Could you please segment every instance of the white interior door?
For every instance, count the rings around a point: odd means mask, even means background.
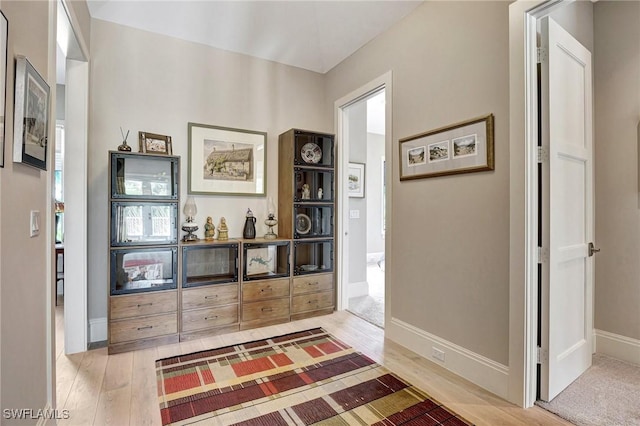
[[[542,89],[542,145],[548,147],[549,159],[543,166],[543,247],[548,247],[549,261],[543,262],[542,285],[542,350],[547,356],[542,364],[540,397],[546,401],[551,400],[586,370],[592,363],[593,300],[593,260],[588,245],[593,239],[593,211],[592,76],[591,53],[549,17],[540,21],[543,54],[541,79]]]

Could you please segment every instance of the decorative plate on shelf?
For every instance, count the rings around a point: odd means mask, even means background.
[[[296,219],[295,223],[296,231],[300,234],[306,234],[310,231],[311,227],[311,221],[309,217],[305,214],[300,213],[296,215]]]
[[[321,160],[322,156],[322,150],[317,144],[313,143],[306,143],[301,150],[301,158],[307,163],[317,164]]]

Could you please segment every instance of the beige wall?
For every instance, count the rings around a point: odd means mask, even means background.
[[[392,165],[393,199],[391,203],[394,258],[392,275],[387,283],[391,292],[391,316],[503,364],[508,364],[509,289],[508,284],[509,233],[508,48],[508,2],[426,2],[406,18],[333,69],[327,75],[327,107],[333,109],[333,102],[389,70],[393,71],[393,158],[387,159]],[[400,182],[398,173],[397,142],[400,138],[489,113],[495,114],[495,141],[496,163],[495,171]]]
[[[108,205],[107,201],[108,151],[116,149],[121,142],[119,126],[130,131],[128,142],[137,148],[139,130],[173,136],[173,153],[182,157],[181,190],[183,201],[187,194],[188,139],[187,123],[192,122],[268,132],[267,153],[267,191],[277,205],[277,167],[278,135],[293,127],[322,131],[332,131],[330,117],[325,109],[324,78],[319,74],[263,60],[224,51],[103,21],[93,20],[91,39],[89,169],[89,319],[105,318],[107,290]],[[245,197],[195,196],[198,212],[195,220],[203,224],[209,214],[218,224],[221,216],[226,216],[230,237],[241,236],[246,211],[249,206],[260,219],[266,216],[266,198]],[[257,221],[257,234],[264,234],[267,230],[262,220]]]
[[[47,79],[49,64],[48,48],[50,15],[49,2],[2,1],[1,8],[9,21],[7,87],[5,166],[0,172],[0,272],[1,364],[1,408],[24,408],[43,409],[47,402],[47,379],[46,374],[47,350],[46,344],[47,320],[47,294],[53,291],[47,287],[47,258],[52,256],[47,243],[48,230],[46,221],[47,205],[50,199],[47,188],[50,171],[42,171],[25,165],[12,162],[14,129],[13,122],[15,55],[20,54],[25,55],[42,76]],[[29,238],[29,222],[30,210],[41,211],[40,236]],[[26,424],[34,422],[15,422],[3,419],[2,424],[22,423]],[[53,159],[52,150],[49,150],[49,162]]]
[[[594,22],[595,42],[594,62],[595,72],[595,111],[596,243],[603,251],[596,256],[595,319],[595,328],[612,333],[640,340],[640,216],[638,166],[640,107],[640,2],[602,1],[595,4]]]

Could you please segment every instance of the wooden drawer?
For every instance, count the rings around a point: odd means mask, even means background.
[[[177,333],[177,313],[152,316],[110,322],[110,342],[111,344],[148,338]]]
[[[277,318],[288,317],[290,312],[289,309],[289,298],[283,298],[281,299],[274,299],[256,302],[243,303],[242,310],[242,321],[263,320],[268,320]]]
[[[238,312],[238,304],[219,307],[199,309],[196,310],[186,311],[182,313],[182,331],[185,332],[198,330],[236,323],[239,321]]]
[[[229,304],[238,302],[238,284],[232,284],[230,285],[212,285],[204,287],[182,290],[182,309],[186,310],[209,307],[219,305]]]
[[[310,293],[308,294],[300,295],[292,297],[292,305],[291,309],[294,314],[296,313],[326,308],[333,306],[334,302],[333,291],[329,291],[327,292]]]
[[[333,274],[323,274],[319,275],[310,275],[295,277],[293,280],[293,295],[302,294],[312,292],[329,290],[333,290]]]
[[[157,314],[177,311],[177,291],[170,291],[168,292],[151,292],[131,295],[117,296],[110,297],[110,319],[112,320]]]
[[[289,279],[276,279],[272,280],[242,283],[242,298],[243,302],[251,301],[255,301],[289,296],[290,292],[290,284]]]

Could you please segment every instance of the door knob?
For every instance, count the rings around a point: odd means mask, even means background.
[[[590,242],[588,245],[588,251],[589,257],[591,257],[596,253],[597,253],[601,251],[601,249],[595,247],[593,242]]]

